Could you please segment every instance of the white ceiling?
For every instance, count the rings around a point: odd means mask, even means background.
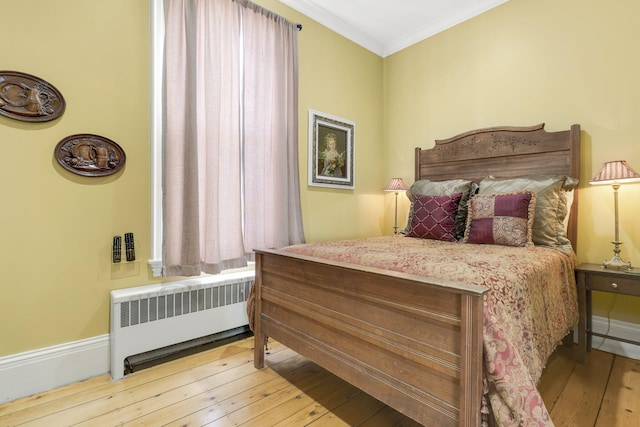
[[[387,56],[508,1],[509,0],[279,0],[283,3],[382,57]]]

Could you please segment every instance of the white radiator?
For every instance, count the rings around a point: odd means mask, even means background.
[[[240,327],[247,325],[246,302],[255,273],[251,270],[165,283],[111,291],[111,325],[110,330],[111,376],[113,380],[121,379],[124,375],[124,362],[127,357]]]

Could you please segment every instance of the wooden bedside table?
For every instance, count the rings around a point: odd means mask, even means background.
[[[617,337],[592,332],[592,318],[591,291],[596,291],[614,293],[623,295],[640,296],[640,274],[608,269],[603,268],[600,264],[580,264],[576,269],[576,276],[578,296],[580,315],[578,327],[578,337],[579,355],[580,361],[584,363],[586,352],[591,350],[592,335],[603,337],[609,339],[640,345],[640,342],[633,341]]]

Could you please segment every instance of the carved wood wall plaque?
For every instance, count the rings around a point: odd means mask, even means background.
[[[24,73],[12,71],[0,71],[0,114],[13,119],[31,122],[43,122],[53,120],[62,115],[66,105],[62,94],[51,84],[37,77]]]
[[[126,157],[124,151],[118,144],[111,140],[101,136],[90,134],[77,134],[66,137],[57,144],[54,153],[55,157],[62,167],[73,173],[80,175],[93,177],[98,176],[105,176],[113,174],[120,170],[125,165]]]

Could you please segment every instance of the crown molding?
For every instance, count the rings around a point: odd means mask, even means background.
[[[389,42],[384,45],[383,54],[381,56],[385,57],[446,30],[483,13],[510,0],[484,0],[446,16],[440,18],[433,22],[403,36]]]
[[[376,39],[374,35],[368,34],[357,29],[340,17],[308,0],[278,0],[286,5],[359,45],[384,58],[407,47],[419,42],[504,3],[509,0],[486,0],[475,2],[468,7],[437,19],[404,35],[393,40],[383,41]]]
[[[383,43],[357,29],[339,17],[307,0],[279,0],[279,1],[315,21],[323,25],[346,38],[378,55],[383,57],[384,51],[384,47]]]

